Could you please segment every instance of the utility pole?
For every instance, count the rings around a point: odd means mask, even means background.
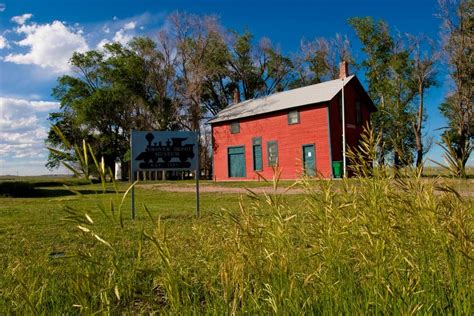
[[[346,143],[345,126],[346,128],[345,119],[345,107],[344,88],[344,80],[345,78],[343,76],[341,83],[342,81],[342,106],[342,138],[343,158],[343,178],[347,178],[346,165]]]

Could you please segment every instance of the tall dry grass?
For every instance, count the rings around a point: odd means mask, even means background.
[[[294,183],[305,191],[297,201],[277,190],[279,183],[278,170],[272,182],[274,191],[264,194],[257,194],[249,190],[248,196],[233,208],[218,210],[201,218],[182,218],[183,226],[175,225],[173,231],[167,231],[167,221],[156,217],[144,206],[154,229],[150,231],[142,229],[136,238],[130,238],[132,221],[124,224],[121,205],[100,206],[107,227],[101,226],[89,214],[70,208],[66,210],[66,217],[77,230],[78,246],[74,259],[77,264],[77,272],[66,279],[67,287],[62,289],[63,301],[46,304],[44,298],[47,286],[19,277],[11,311],[39,313],[77,311],[83,313],[111,313],[239,314],[472,314],[474,297],[474,229],[472,201],[461,196],[453,189],[440,183],[439,179],[422,180],[420,171],[415,170],[393,178],[390,174],[367,163],[374,153],[375,137],[367,132],[359,150],[350,152],[352,171],[361,177],[339,181],[314,181],[304,178]],[[126,243],[126,239],[138,241]]]

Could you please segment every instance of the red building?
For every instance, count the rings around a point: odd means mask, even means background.
[[[370,114],[376,110],[371,100],[355,75],[347,76],[347,67],[344,63],[341,69],[341,78],[334,80],[278,93],[257,99],[249,100],[232,105],[220,112],[209,122],[212,128],[213,150],[213,168],[215,180],[251,180],[258,179],[260,174],[268,179],[273,175],[273,166],[278,165],[281,170],[281,179],[296,179],[304,173],[310,176],[319,175],[329,178],[334,176],[333,162],[342,161],[342,91],[344,95],[347,146],[356,146],[363,127],[369,120]]]

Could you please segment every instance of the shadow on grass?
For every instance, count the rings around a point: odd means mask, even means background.
[[[31,197],[38,198],[62,197],[66,196],[81,195],[102,194],[103,192],[102,190],[75,190],[75,192],[65,189],[62,188],[54,189],[35,188],[28,196],[23,196],[21,197],[27,198]],[[112,190],[108,190],[104,192],[106,193],[114,193],[116,192]],[[79,193],[81,194],[76,194]]]
[[[36,187],[56,187],[61,185],[74,186],[87,185],[100,183],[100,181],[96,179],[91,180],[81,179],[71,179],[67,180],[60,180],[62,181],[55,180],[46,181],[48,180],[42,180],[28,181]]]
[[[101,194],[104,192],[101,190],[74,190],[74,192],[64,188],[55,188],[57,189],[51,188],[52,189],[46,188],[32,188],[27,190],[8,192],[0,192],[0,198],[4,197],[9,198],[43,198],[62,197],[78,195],[84,195]],[[115,193],[115,190],[106,190],[105,193]]]
[[[184,213],[178,213],[180,214],[176,214],[164,215],[160,216],[161,220],[173,220],[190,219],[195,219],[196,217],[195,213],[186,214]]]

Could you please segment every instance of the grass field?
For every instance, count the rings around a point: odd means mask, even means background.
[[[119,194],[110,186],[104,194],[99,184],[88,185],[69,179],[26,179],[36,186],[35,198],[0,198],[0,285],[0,313],[29,313],[48,314],[71,313],[205,313],[268,314],[331,313],[441,313],[472,314],[474,294],[474,232],[472,194],[472,180],[449,180],[421,179],[413,177],[399,180],[384,178],[341,181],[301,181],[295,194],[272,193],[271,183],[222,183],[202,182],[203,187],[263,189],[259,193],[203,192],[201,196],[201,218],[195,218],[195,196],[193,192],[167,192],[149,182],[136,187],[137,219],[130,220],[130,195],[121,201],[128,184],[119,184]],[[191,182],[167,182],[165,186],[192,187]],[[292,185],[285,181],[280,186]]]

